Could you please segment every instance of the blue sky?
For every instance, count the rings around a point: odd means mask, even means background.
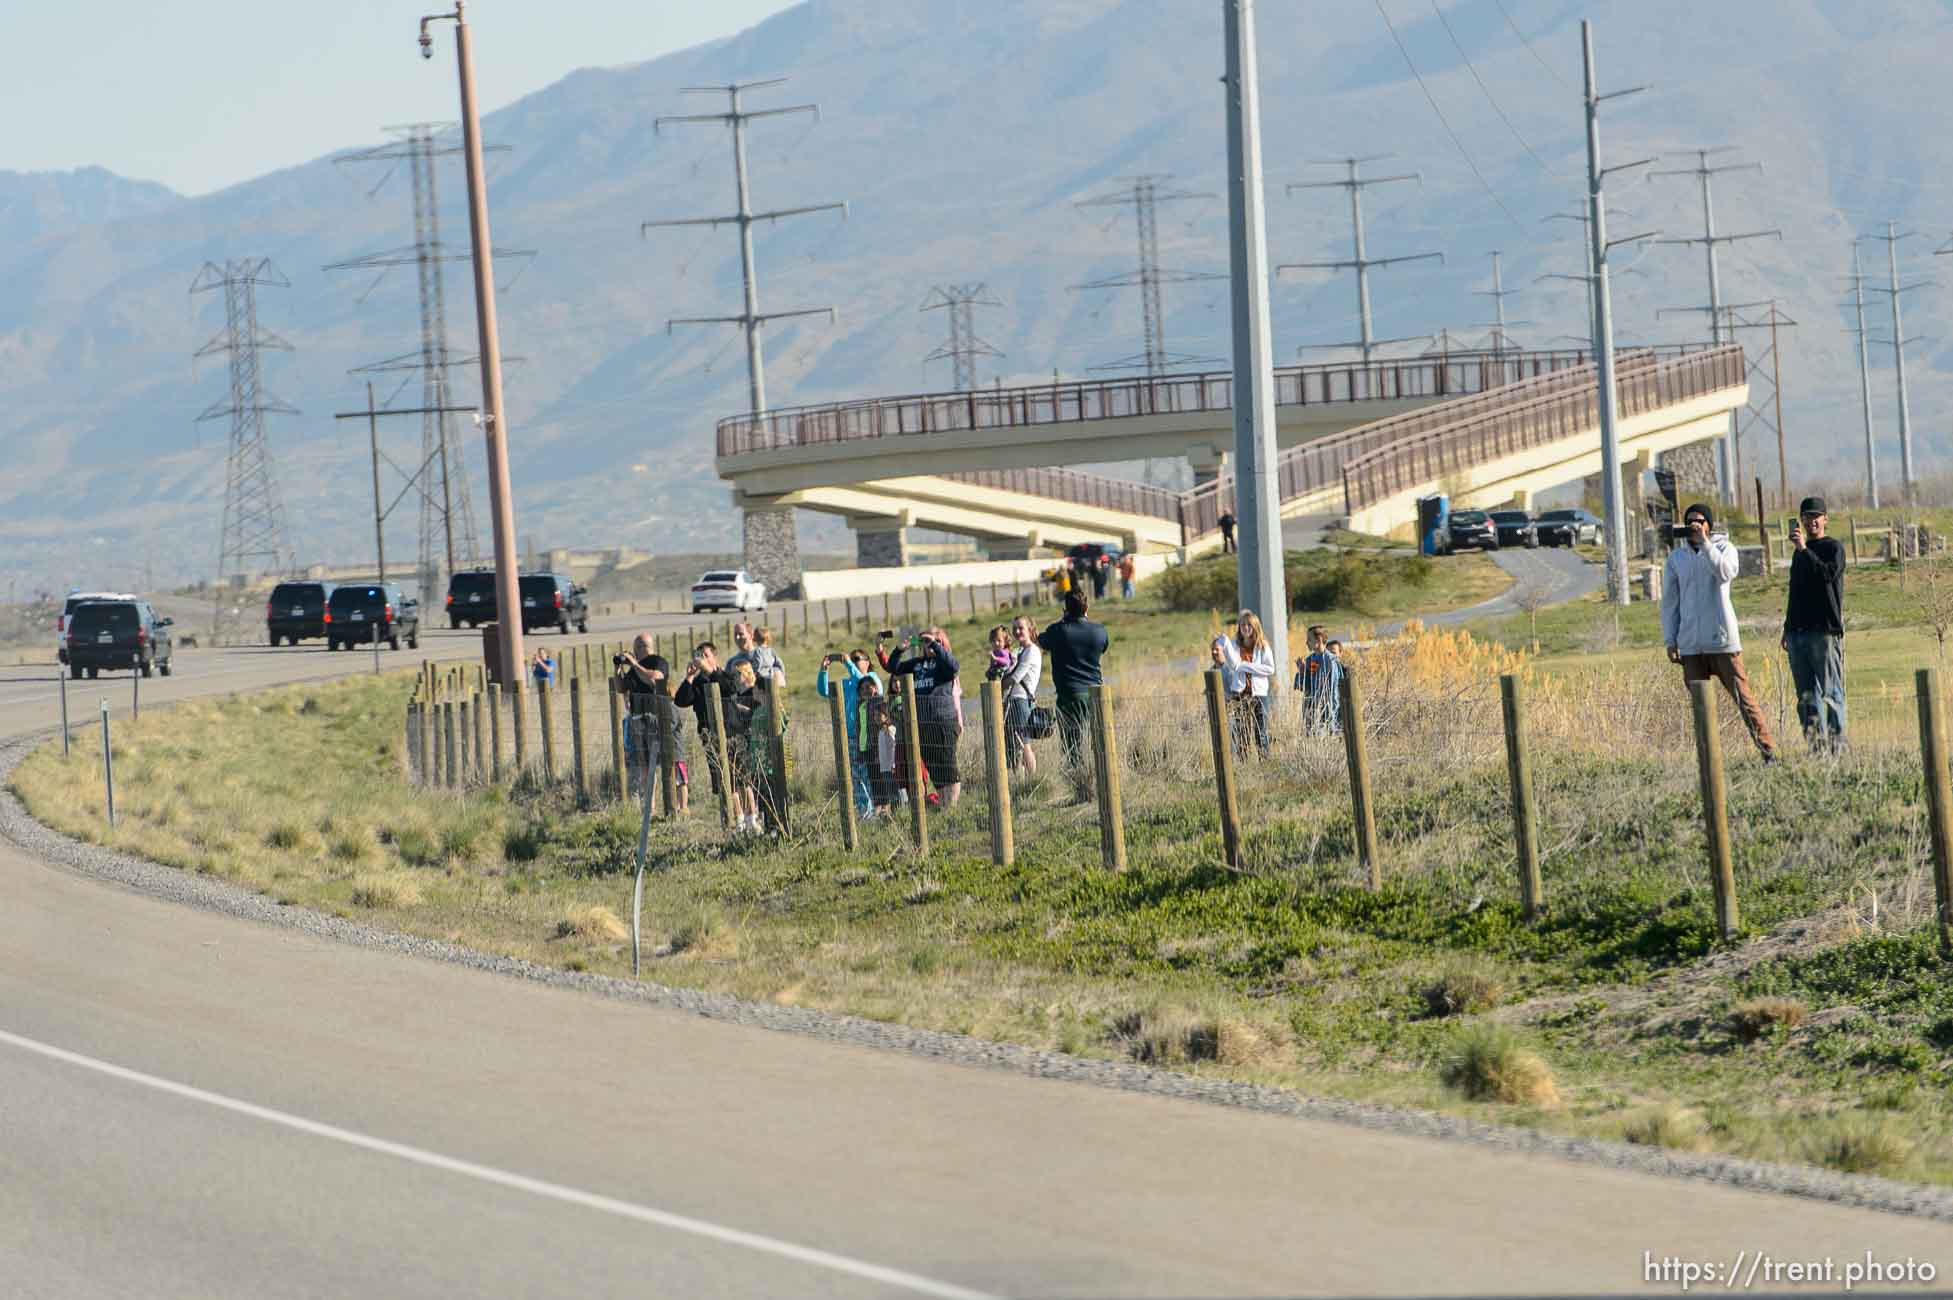
[[[77,5],[7,0],[0,5],[0,116],[11,127],[0,139],[0,170],[43,171],[94,165],[198,195],[376,137],[381,124],[454,118],[458,113],[451,36],[443,34],[432,64],[417,57],[418,17],[443,6],[433,0],[99,0]],[[634,63],[736,32],[788,7],[790,0],[470,0],[483,110],[494,110],[583,66]]]

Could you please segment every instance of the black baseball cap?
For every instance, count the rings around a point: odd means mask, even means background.
[[[1799,506],[1799,514],[1804,515],[1824,515],[1828,513],[1824,499],[1816,496],[1805,497]]]

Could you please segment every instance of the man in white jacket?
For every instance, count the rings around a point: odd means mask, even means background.
[[[1730,585],[1740,568],[1737,552],[1724,533],[1712,533],[1713,517],[1708,506],[1694,503],[1684,513],[1687,541],[1670,552],[1665,569],[1661,616],[1668,658],[1683,667],[1685,682],[1715,679],[1730,693],[1752,738],[1767,764],[1776,760],[1776,748],[1765,717],[1754,696],[1744,670],[1737,621],[1730,598]]]

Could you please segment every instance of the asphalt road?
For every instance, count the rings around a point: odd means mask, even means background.
[[[1763,1250],[1787,1259],[1911,1255],[1953,1271],[1953,1231],[1944,1224],[1444,1142],[1021,1076],[636,1006],[198,911],[53,867],[0,840],[0,1296],[1213,1296],[1662,1292],[1644,1280],[1644,1252],[1720,1261]],[[147,682],[150,703],[347,670],[370,658],[291,649],[184,652],[175,678]],[[0,734],[17,735],[55,721],[57,680],[25,668],[0,671]],[[125,678],[74,692],[77,714],[127,698]]]

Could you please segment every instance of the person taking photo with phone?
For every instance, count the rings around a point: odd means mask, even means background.
[[[1725,534],[1713,531],[1713,516],[1707,504],[1691,504],[1684,513],[1686,540],[1671,551],[1665,566],[1661,616],[1666,652],[1670,661],[1683,667],[1685,683],[1715,678],[1735,701],[1750,735],[1767,764],[1776,761],[1776,746],[1766,719],[1754,695],[1744,669],[1737,621],[1730,596],[1730,586],[1739,569],[1738,553]]]
[[[1827,535],[1828,515],[1823,498],[1805,497],[1789,536],[1792,549],[1787,607],[1781,644],[1788,657],[1797,692],[1798,717],[1807,740],[1814,749],[1836,751],[1844,747],[1846,708],[1842,660],[1843,623],[1842,606],[1846,553],[1843,544]]]
[[[935,635],[920,633],[909,636],[903,650],[891,655],[879,643],[876,650],[888,672],[892,692],[900,675],[913,677],[916,695],[916,717],[923,765],[941,803],[953,806],[960,800],[961,785],[957,746],[962,731],[957,700],[958,663],[946,644]]]

